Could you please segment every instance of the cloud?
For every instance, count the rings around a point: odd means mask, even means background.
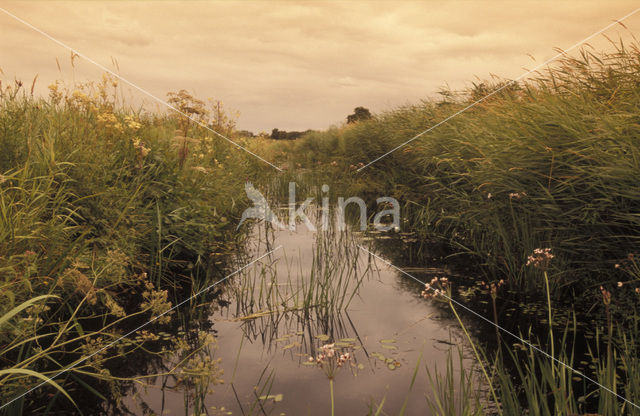
[[[356,82],[355,81],[352,77],[346,76],[344,77],[334,78],[330,84],[331,86],[342,87],[351,87],[356,86]]]
[[[211,97],[222,100],[226,106],[241,111],[239,127],[254,130],[322,128],[343,121],[353,108],[360,105],[378,111],[433,95],[445,83],[456,89],[466,86],[477,77],[488,78],[492,73],[511,78],[521,75],[524,66],[534,67],[530,54],[540,63],[554,55],[553,47],[567,47],[637,7],[632,1],[598,2],[594,1],[578,2],[569,1],[504,3],[499,1],[415,2],[153,2],[5,2],[3,7],[106,66],[113,69],[112,59],[117,60],[121,75],[162,98],[167,92],[185,88],[204,98]],[[37,92],[46,93],[46,85],[56,79],[98,79],[101,71],[86,62],[76,62],[75,69],[70,66],[69,53],[44,37],[0,12],[1,43],[0,64],[6,80],[15,77],[29,80],[39,73]],[[639,15],[625,22],[631,31],[640,29]],[[600,37],[592,42],[597,48],[606,47],[606,40]],[[612,28],[607,34],[625,36],[622,28]],[[141,95],[132,90],[133,100],[139,100]],[[62,72],[57,70],[56,57],[61,62]]]

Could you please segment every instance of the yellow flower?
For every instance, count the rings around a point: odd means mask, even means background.
[[[119,132],[123,131],[122,125],[114,114],[110,112],[105,112],[97,115],[97,122],[99,126],[108,129],[116,130]]]
[[[79,100],[83,100],[87,98],[86,94],[79,90],[75,90],[72,94],[72,97],[75,99]]]
[[[136,119],[132,116],[129,115],[125,117],[125,121],[127,125],[130,129],[137,130],[141,128],[142,126],[142,124],[135,120]]]
[[[138,151],[142,158],[144,158],[149,154],[151,149],[146,147],[142,141],[137,137],[132,138],[132,143],[134,147]]]
[[[53,84],[51,84],[47,87],[50,91],[50,98],[53,103],[56,104],[62,99],[62,94],[59,90],[59,86],[57,82]]]

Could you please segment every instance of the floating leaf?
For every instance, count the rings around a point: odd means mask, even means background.
[[[383,347],[383,348],[391,350],[397,350],[398,348],[396,346],[392,345],[385,344],[381,346]]]
[[[342,338],[339,340],[343,342],[352,343],[356,341],[356,339],[354,338]]]
[[[316,335],[315,338],[321,341],[325,341],[329,340],[329,336],[324,334],[319,334],[321,335]]]
[[[259,399],[264,401],[265,400],[272,400],[275,402],[279,402],[283,400],[283,394],[278,394],[276,395],[272,395],[260,396]]]
[[[285,345],[282,349],[285,350],[287,350],[295,347],[300,345],[299,343],[295,342],[290,344]]]
[[[394,339],[383,339],[379,341],[381,342],[379,343],[387,344],[396,343],[396,340]]]

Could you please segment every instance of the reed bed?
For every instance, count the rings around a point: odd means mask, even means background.
[[[586,47],[574,56],[568,55],[529,79],[513,83],[508,80],[483,81],[462,92],[442,90],[441,97],[379,114],[369,120],[308,134],[286,148],[291,165],[301,163],[300,172],[314,167],[327,177],[341,177],[344,192],[365,197],[393,196],[403,204],[403,231],[415,232],[424,262],[430,260],[432,241],[444,243],[450,261],[474,267],[475,278],[488,283],[508,285],[510,301],[546,303],[548,316],[541,324],[511,322],[510,328],[527,341],[573,367],[578,355],[574,349],[589,349],[588,375],[605,387],[600,387],[523,345],[525,353],[514,353],[514,341],[496,336],[502,354],[477,344],[479,360],[486,370],[482,378],[495,387],[495,394],[487,400],[498,407],[484,408],[483,412],[509,414],[637,414],[638,409],[615,394],[637,403],[636,358],[640,277],[636,251],[640,240],[640,161],[640,50],[637,43],[613,42],[605,53]],[[477,414],[476,397],[458,407],[442,407],[458,384],[447,371],[432,383],[437,396],[446,388],[451,393],[434,406],[437,414]],[[571,319],[559,319],[557,310],[572,311],[569,315],[593,321],[597,334],[588,340],[571,330]],[[498,88],[497,93],[371,165],[363,166]],[[541,247],[551,249],[555,258],[543,272],[527,266],[527,257]],[[380,415],[382,407],[371,410]]]
[[[373,119],[306,135],[288,148],[290,160],[306,163],[302,169],[318,166],[321,174],[355,178],[341,181],[349,192],[367,196],[391,195],[405,205],[406,228],[417,233],[421,240],[439,238],[451,246],[450,255],[462,256],[482,266],[481,270],[490,281],[508,277],[511,287],[530,293],[541,290],[541,279],[524,266],[528,254],[538,247],[553,247],[557,257],[550,275],[553,296],[559,299],[598,298],[598,286],[619,281],[637,283],[638,276],[615,266],[634,254],[639,238],[640,164],[638,109],[640,105],[640,52],[636,44],[614,44],[614,52],[597,53],[586,48],[576,57],[566,57],[547,70],[528,80],[515,83],[485,81],[461,93],[443,92],[441,100],[430,100],[377,115]],[[359,172],[359,168],[490,92],[503,87],[498,93]]]
[[[189,295],[189,289],[219,275],[225,255],[237,248],[242,236],[229,224],[245,203],[232,198],[241,192],[249,160],[216,140],[207,131],[168,115],[148,113],[124,104],[116,81],[106,76],[100,82],[74,86],[69,89],[58,83],[51,85],[49,99],[36,98],[17,81],[12,85],[2,85],[0,92],[0,298],[0,396],[4,405],[43,381],[43,387],[4,406],[1,413],[14,414],[77,409],[86,405],[84,398],[104,399],[104,394],[118,395],[118,383],[127,380],[110,370],[110,363],[144,349],[158,337],[154,333],[171,318],[166,316],[133,337],[132,341],[101,350],[128,330],[165,311]],[[91,355],[90,359],[80,362],[75,360]],[[205,112],[199,116],[207,124]]]

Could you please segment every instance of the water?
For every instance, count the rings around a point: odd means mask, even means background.
[[[425,367],[444,369],[448,353],[453,350],[454,364],[458,367],[458,349],[463,348],[465,368],[472,366],[461,331],[444,308],[420,297],[421,286],[368,254],[357,245],[373,250],[361,237],[349,232],[310,232],[302,225],[295,231],[268,231],[262,223],[253,228],[247,252],[240,256],[245,263],[279,246],[283,246],[253,266],[232,277],[217,301],[222,305],[208,317],[217,341],[208,354],[220,360],[224,383],[202,388],[171,382],[171,376],[157,377],[150,387],[138,388],[123,401],[129,409],[148,414],[191,414],[193,410],[184,410],[201,400],[210,414],[273,414],[277,415],[330,414],[331,405],[329,380],[321,368],[308,362],[308,358],[317,354],[317,349],[325,343],[336,342],[343,352],[351,352],[353,359],[335,373],[335,414],[365,414],[384,400],[384,412],[396,415],[406,401],[406,414],[428,414],[425,393],[431,391]],[[425,281],[445,272],[439,269],[414,270],[413,275]],[[410,391],[410,384],[420,358],[416,380]],[[167,369],[176,360],[167,359]]]

